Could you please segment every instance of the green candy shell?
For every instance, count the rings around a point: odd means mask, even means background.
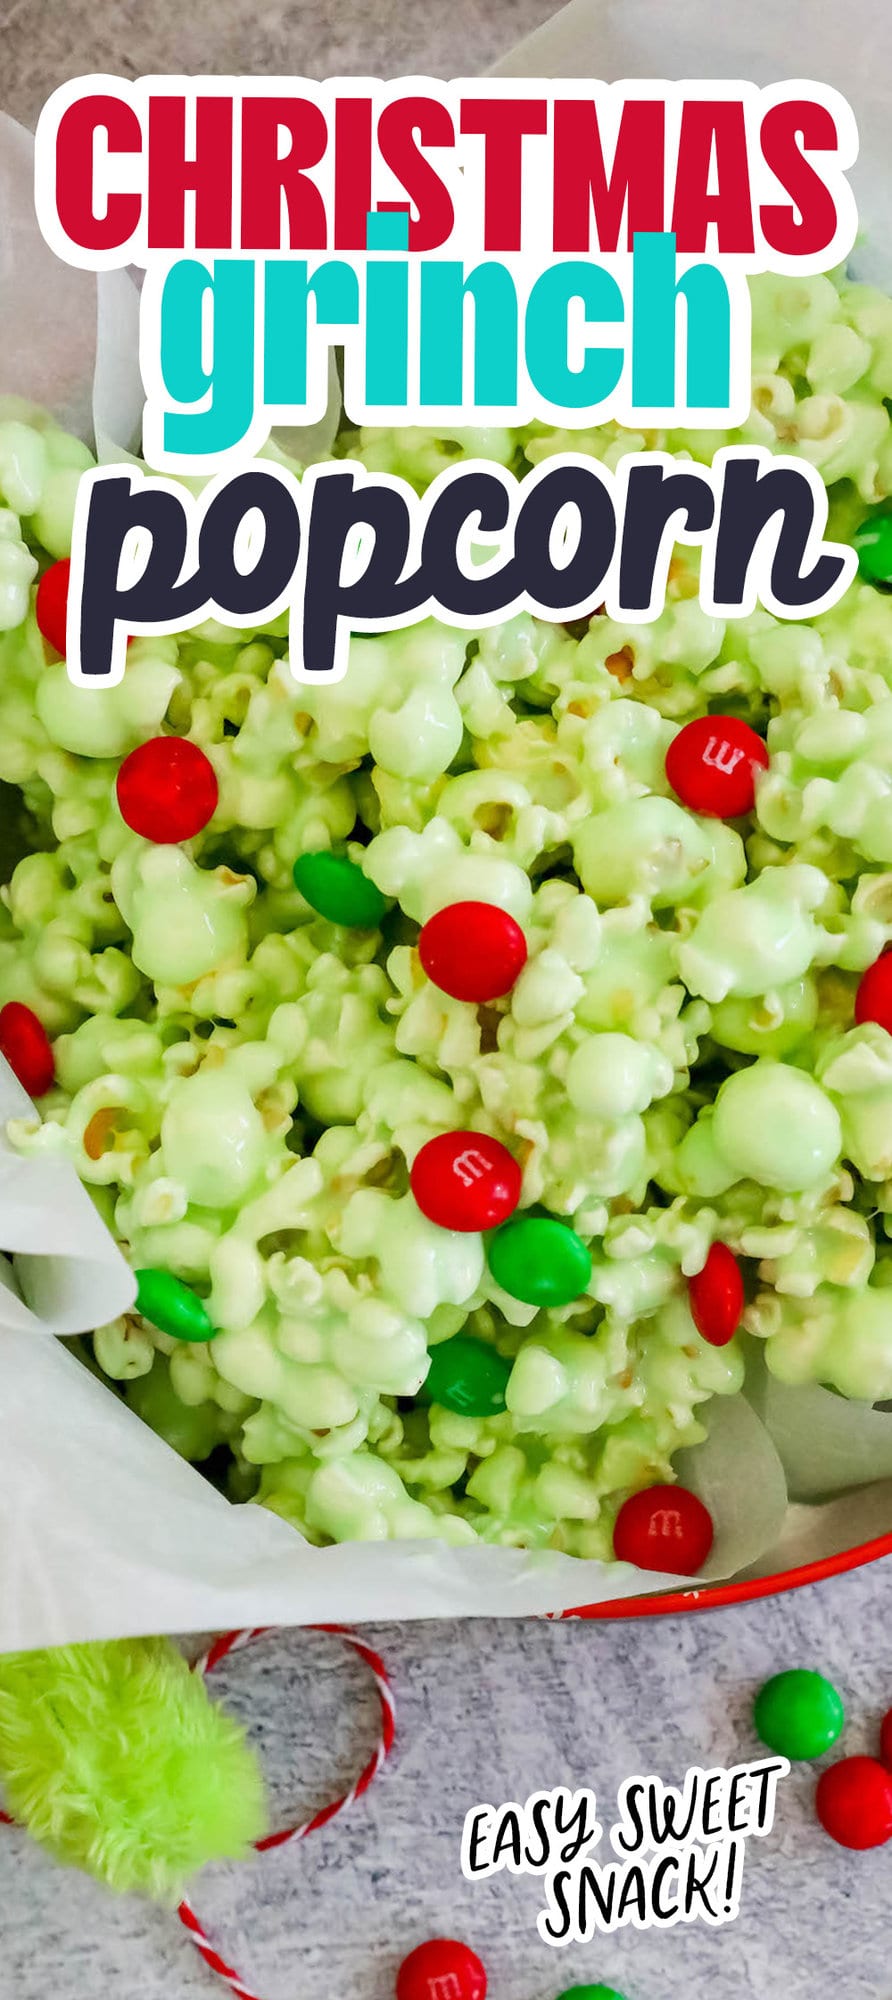
[[[857,551],[860,574],[868,581],[875,584],[892,584],[892,512],[878,510],[865,517],[853,535],[853,545]]]
[[[136,1310],[162,1331],[173,1338],[190,1342],[206,1342],[213,1338],[215,1330],[202,1302],[196,1293],[173,1274],[157,1268],[139,1270],[135,1273],[137,1284]]]
[[[505,1292],[526,1303],[539,1306],[559,1306],[569,1303],[583,1292],[590,1281],[592,1269],[591,1255],[583,1241],[570,1226],[552,1217],[526,1216],[512,1219],[495,1232],[489,1243],[488,1262],[492,1275]]]
[[[557,1996],[557,2000],[624,2000],[624,1996],[615,1989],[599,1983],[597,1984],[580,1984],[564,1990],[561,1994]]]
[[[293,882],[307,903],[328,921],[345,926],[366,929],[377,928],[388,908],[388,901],[361,868],[346,855],[323,850],[299,856],[293,866]]]
[[[483,1418],[501,1413],[506,1407],[505,1392],[513,1365],[487,1343],[468,1335],[457,1334],[433,1348],[428,1375],[419,1394],[419,1401],[434,1403],[463,1415]]]
[[[772,1676],[759,1691],[754,1704],[754,1725],[759,1738],[769,1749],[794,1761],[806,1761],[820,1756],[837,1741],[844,1724],[844,1706],[837,1689],[823,1676],[814,1670],[791,1669]]]

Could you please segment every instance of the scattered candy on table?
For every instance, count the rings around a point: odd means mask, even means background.
[[[735,717],[705,716],[685,724],[675,736],[666,753],[665,765],[667,778],[678,798],[691,810],[702,815],[724,819],[740,817],[754,810],[756,770],[768,768],[769,758],[765,743],[747,723]]]
[[[117,801],[123,819],[130,829],[153,844],[176,844],[195,837],[211,820],[218,804],[218,784],[213,765],[198,744],[178,736],[158,736],[138,746],[122,761],[117,778]]]
[[[513,1218],[496,1231],[488,1247],[488,1263],[492,1275],[506,1293],[526,1303],[541,1306],[560,1306],[569,1303],[583,1292],[591,1279],[592,1263],[589,1248],[569,1225],[554,1217],[526,1215]]]
[[[0,1050],[22,1086],[32,1098],[38,1098],[50,1089],[55,1077],[55,1063],[51,1044],[42,1023],[30,1008],[18,1001],[9,1001],[0,1010]]]
[[[389,906],[387,899],[358,864],[345,855],[324,849],[300,855],[294,863],[292,872],[295,885],[308,904],[328,921],[344,926],[365,929],[377,929]]]
[[[527,959],[527,947],[522,929],[507,911],[485,902],[461,901],[443,908],[423,925],[418,940],[418,953],[425,973],[439,989],[458,1000],[485,1003],[506,995],[514,985]]]
[[[501,1413],[506,1407],[505,1393],[513,1365],[487,1342],[466,1334],[459,1333],[433,1347],[427,1376],[418,1396],[425,1404],[434,1403],[463,1415],[485,1417]]]
[[[742,1275],[736,1259],[730,1249],[722,1242],[713,1242],[701,1271],[690,1278],[688,1286],[691,1315],[701,1337],[711,1345],[719,1347],[728,1344],[738,1328],[744,1306],[744,1292]]]
[[[35,613],[37,625],[42,636],[60,655],[65,656],[67,645],[66,625],[70,577],[70,559],[65,558],[53,562],[42,575],[37,586],[35,601]]]
[[[403,1962],[398,1971],[395,1986],[396,2000],[484,2000],[487,1992],[487,1975],[482,1962],[467,1945],[456,1940],[436,1938],[418,1946]]]
[[[518,1205],[522,1182],[521,1169],[505,1146],[484,1134],[467,1130],[442,1134],[424,1144],[414,1159],[410,1176],[411,1190],[419,1207],[428,1219],[443,1228],[461,1231],[486,1231],[506,1221]]]
[[[829,1836],[839,1844],[852,1849],[863,1850],[884,1844],[892,1838],[892,1773],[876,1759],[866,1756],[851,1756],[833,1764],[820,1777],[816,1790],[815,1807],[818,1819]]]
[[[892,511],[878,508],[867,514],[855,531],[852,540],[858,554],[859,573],[870,583],[881,586],[892,583]]]
[[[773,1751],[794,1761],[807,1760],[821,1756],[839,1738],[844,1722],[844,1705],[836,1688],[820,1673],[807,1669],[790,1669],[771,1677],[758,1692],[754,1705],[754,1725],[759,1738]]]
[[[886,951],[863,973],[856,992],[854,1006],[854,1019],[858,1026],[872,1021],[892,1033],[892,951]]]
[[[693,1575],[697,1573],[710,1552],[714,1531],[711,1516],[702,1501],[685,1487],[659,1483],[630,1496],[619,1510],[614,1529],[613,1545],[616,1558],[643,1569]]]
[[[213,1336],[215,1329],[200,1298],[191,1288],[173,1274],[162,1269],[151,1268],[136,1271],[137,1291],[135,1309],[172,1338],[189,1342],[208,1342]]]
[[[418,1947],[403,1961],[396,1978],[396,2000],[484,2000],[487,1993],[487,1976],[483,1963],[465,1944],[449,1939],[433,1939]],[[624,2000],[624,1996],[614,1988],[601,1983],[580,1983],[561,1991],[556,2000]]]

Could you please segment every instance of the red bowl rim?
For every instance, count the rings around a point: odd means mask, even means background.
[[[560,1617],[599,1620],[652,1617],[700,1612],[748,1602],[800,1588],[873,1562],[892,1552],[892,1535],[891,1531],[847,1550],[763,1577],[589,1605],[564,1612]]]

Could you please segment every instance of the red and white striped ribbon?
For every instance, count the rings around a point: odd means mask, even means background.
[[[305,1821],[265,1836],[256,1843],[256,1850],[261,1853],[306,1838],[346,1810],[368,1790],[392,1748],[395,1732],[395,1704],[387,1670],[379,1654],[349,1628],[334,1624],[307,1628],[325,1632],[343,1640],[368,1667],[376,1684],[380,1708],[380,1732],[374,1751],[351,1788]],[[259,2000],[259,1996],[247,1985],[216,1949],[188,1900],[184,1898],[179,1906],[178,1915],[206,1965],[226,1983],[239,2000]],[[194,1664],[193,1671],[209,1675],[227,1657],[262,1638],[270,1628],[254,1628],[222,1634]]]
[[[306,1628],[331,1634],[343,1640],[368,1667],[375,1681],[380,1707],[379,1737],[374,1751],[351,1788],[303,1822],[271,1834],[254,1843],[259,1853],[308,1837],[346,1810],[368,1790],[393,1746],[395,1731],[395,1704],[387,1669],[379,1654],[349,1628],[337,1625],[323,1625]],[[182,1899],[177,1914],[206,1965],[226,1983],[239,2000],[259,2000],[259,1996],[241,1978],[216,1949],[187,1898]],[[255,1628],[222,1634],[193,1664],[193,1671],[208,1675],[226,1658],[265,1636],[272,1628]],[[10,1825],[16,1823],[7,1812],[0,1808],[0,1821]]]

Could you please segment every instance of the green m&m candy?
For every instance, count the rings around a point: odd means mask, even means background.
[[[853,535],[853,545],[857,551],[860,575],[873,584],[892,586],[892,511],[878,508],[864,518]]]
[[[513,1363],[504,1358],[489,1343],[469,1335],[457,1334],[432,1349],[429,1372],[419,1394],[419,1401],[437,1404],[463,1415],[485,1417],[501,1413],[506,1407],[505,1392]]]
[[[158,1268],[147,1268],[136,1272],[137,1287],[136,1310],[163,1332],[176,1339],[192,1342],[206,1342],[213,1338],[215,1329],[199,1296],[174,1274]]]
[[[754,1723],[757,1734],[769,1749],[794,1761],[808,1760],[822,1755],[839,1737],[844,1721],[844,1707],[839,1693],[825,1677],[813,1670],[795,1669],[782,1672],[769,1679],[759,1691],[754,1704]]]
[[[335,924],[372,930],[379,925],[388,908],[388,901],[359,865],[344,854],[321,850],[300,855],[293,865],[293,880],[300,893],[316,912]]]
[[[488,1266],[497,1283],[510,1295],[526,1303],[538,1306],[559,1306],[569,1303],[584,1291],[591,1277],[592,1265],[590,1251],[570,1226],[553,1217],[527,1215],[514,1217],[495,1232],[488,1246]]]
[[[557,2000],[624,2000],[624,1996],[618,1993],[616,1989],[611,1988],[601,1983],[576,1985],[557,1996]]]

